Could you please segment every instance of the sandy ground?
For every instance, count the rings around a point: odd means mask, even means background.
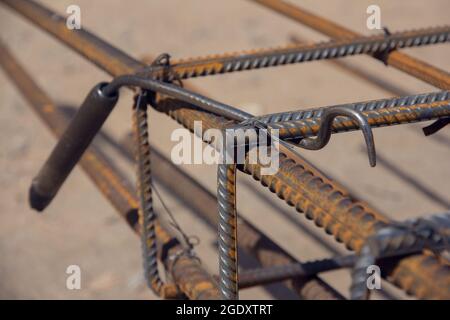
[[[145,286],[141,273],[141,258],[139,241],[81,171],[77,168],[46,212],[40,215],[29,209],[27,202],[28,185],[55,143],[53,137],[34,114],[4,73],[0,73],[0,258],[0,298],[19,299],[85,299],[92,298],[149,299],[154,297]],[[133,1],[56,1],[46,0],[45,4],[61,13],[71,4],[78,4],[82,11],[82,26],[136,57],[167,52],[177,58],[285,44],[291,35],[297,35],[310,42],[326,38],[308,29],[249,1],[209,1],[203,0]],[[401,219],[440,212],[450,208],[449,180],[450,128],[446,128],[434,136],[426,138],[421,132],[421,124],[374,130],[379,160],[377,168],[369,168],[359,132],[335,136],[324,150],[316,152],[300,150],[302,154],[325,172],[342,182],[358,197],[369,202],[393,218]],[[387,97],[393,94],[354,77],[328,62],[315,62],[292,66],[191,80],[192,84],[214,98],[257,114]],[[110,77],[3,6],[0,10],[0,37],[39,83],[57,103],[77,106],[94,84]],[[241,213],[295,256],[304,260],[320,258],[346,251],[341,246],[248,178],[240,175],[238,205]],[[366,9],[369,4],[379,4],[382,10],[382,24],[394,30],[449,24],[450,1],[445,0],[409,1],[303,0],[295,3],[367,35],[371,33],[365,27]],[[213,273],[217,272],[215,233],[164,190],[163,198],[188,234],[196,234],[202,239],[198,251],[205,267]],[[345,60],[396,86],[403,92],[412,94],[433,91],[433,87],[367,57],[352,57]],[[126,92],[105,127],[105,132],[120,139],[129,131],[131,94]],[[167,155],[174,143],[169,140],[171,131],[179,126],[165,116],[152,111],[151,140]],[[405,51],[445,70],[450,70],[449,45],[438,45]],[[192,165],[183,167],[214,193],[216,166]],[[267,290],[261,288],[242,291],[241,298],[293,298],[277,286],[272,286]],[[82,290],[66,289],[66,267],[72,264],[80,265],[82,272]],[[322,275],[344,294],[348,295],[349,275],[346,270]],[[132,176],[132,166],[109,150],[120,167]],[[395,298],[399,293],[383,282],[383,288]]]

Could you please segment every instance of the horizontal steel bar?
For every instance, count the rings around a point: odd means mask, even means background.
[[[263,285],[296,277],[305,277],[319,274],[320,273],[343,268],[351,268],[356,260],[356,256],[352,255],[347,256],[341,256],[319,260],[309,261],[302,263],[294,263],[263,268],[250,269],[240,272],[239,277],[239,289],[243,289],[259,285]]]
[[[373,111],[377,111],[388,108],[399,107],[406,107],[423,104],[429,104],[436,102],[444,101],[450,99],[450,91],[439,91],[435,92],[421,94],[409,95],[399,97],[387,98],[351,103],[336,105],[325,107],[303,109],[263,115],[255,118],[264,123],[274,123],[299,120],[315,118],[320,118],[325,109],[333,107],[347,107],[362,112]]]
[[[317,60],[330,59],[359,54],[373,54],[391,50],[446,42],[450,41],[450,26],[443,26],[393,33],[389,35],[379,35],[365,37],[361,36],[350,39],[313,44],[293,44],[276,48],[250,50],[245,52],[218,54],[205,57],[191,58],[180,60],[171,66],[171,72],[167,73],[165,66],[152,66],[144,68],[137,73],[145,76],[158,78],[165,77],[169,80],[181,79],[263,68]],[[90,37],[91,33],[87,32],[78,36],[79,42],[73,45],[76,50],[82,53],[79,43],[83,41],[90,41],[94,40],[109,51],[111,55],[124,60],[129,67],[133,69],[137,67],[136,61],[125,56],[121,50],[110,50],[109,45],[98,39]],[[105,59],[104,54],[95,51],[90,54],[91,60],[98,65]],[[116,69],[119,74],[127,73],[125,68],[114,65],[110,66]],[[65,37],[63,30],[57,30],[58,36]],[[11,0],[3,0],[9,5]],[[50,24],[46,24],[43,28],[48,28]],[[33,13],[23,11],[28,15]],[[49,11],[43,13],[49,14]]]
[[[294,20],[331,37],[337,39],[353,39],[361,36],[359,34],[329,20],[314,14],[287,2],[278,0],[252,0]],[[393,51],[385,58],[385,63],[415,77],[431,84],[441,89],[446,90],[450,90],[450,74],[446,71],[437,68],[425,62],[398,51]]]
[[[388,35],[380,35],[333,41],[323,42],[312,44],[293,44],[275,48],[250,50],[243,52],[212,55],[207,57],[191,58],[178,61],[170,66],[170,72],[165,72],[166,66],[151,66],[139,72],[141,75],[160,78],[165,77],[169,80],[182,79],[256,69],[313,61],[339,58],[351,55],[381,53],[392,50],[441,43],[450,41],[450,26],[426,28],[419,30],[399,32]]]
[[[381,108],[367,109],[361,112],[366,118],[370,126],[374,128],[432,120],[450,116],[450,92],[441,92],[440,97],[446,100],[438,99],[432,102]],[[279,137],[285,139],[293,140],[300,139],[316,135],[319,131],[321,120],[320,116],[323,110],[329,107],[315,109],[307,112],[302,116],[296,117],[290,112],[262,118],[256,118],[268,124],[271,129],[279,130]],[[346,117],[341,117],[334,120],[332,127],[333,133],[347,132],[359,129],[359,125],[352,120]],[[358,104],[348,104],[343,106],[358,110]],[[280,119],[297,119],[299,120],[277,121]],[[386,103],[387,106],[392,104]]]
[[[305,212],[307,217],[314,220],[317,225],[325,228],[327,232],[333,234],[337,240],[345,243],[349,248],[357,251],[361,249],[365,239],[385,225],[389,220],[385,216],[349,195],[349,192],[326,177],[302,158],[280,154],[280,169],[276,175],[270,176],[260,176],[260,166],[246,164],[241,170],[260,180],[281,198],[301,212]],[[89,59],[93,60],[105,70],[116,76],[123,74],[124,69],[132,69],[128,63],[130,58],[121,63],[120,58],[111,46],[105,47],[105,43],[98,44],[97,40],[90,40],[84,51],[79,42],[86,42],[87,38],[92,37],[96,38],[90,33],[84,36],[79,35],[86,33],[85,29],[74,32],[68,32],[62,18],[54,18],[58,15],[31,1],[17,0],[8,1],[8,5],[22,14],[37,25],[46,30],[68,45],[73,46]],[[450,298],[450,288],[443,286],[444,280],[450,275],[437,260],[424,255],[415,255],[403,259],[393,268],[387,272],[389,279],[409,293],[419,297]],[[232,123],[216,116],[197,110],[179,101],[167,98],[160,101],[159,106],[174,118],[192,131],[194,121],[203,121],[204,128],[222,128]],[[114,66],[107,57],[110,51],[114,52],[111,58],[118,66]],[[139,68],[131,71],[137,72]],[[102,61],[106,56],[106,61]]]
[[[84,154],[80,162],[81,166],[95,184],[116,209],[122,217],[126,219],[135,232],[139,231],[137,227],[137,215],[138,201],[133,188],[125,177],[121,176],[108,158],[96,146],[90,146]],[[171,257],[185,249],[180,242],[164,227],[158,223],[156,229],[156,233],[158,240],[165,251],[162,257],[166,269],[182,292],[191,299],[218,299],[219,295],[215,281],[203,268],[196,258],[185,255],[171,262]],[[36,113],[57,138],[63,133],[68,123],[67,119],[54,105],[50,99],[37,85],[9,52],[4,45],[0,43],[0,64]],[[176,291],[165,293],[169,297],[175,297]]]
[[[380,89],[390,96],[405,96],[411,94],[406,90],[402,89],[400,85],[395,84],[391,81],[383,79],[374,74],[369,70],[361,66],[358,66],[354,63],[342,59],[338,60],[328,60],[327,62],[334,67],[344,72],[349,75],[356,80],[361,80],[364,82]],[[293,34],[289,36],[290,41],[294,43],[303,43],[308,41],[297,34]]]

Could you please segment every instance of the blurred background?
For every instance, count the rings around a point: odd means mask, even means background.
[[[144,284],[139,240],[79,168],[74,171],[48,209],[41,215],[29,209],[27,198],[29,184],[54,145],[55,139],[35,115],[4,73],[0,71],[0,299],[148,299],[155,298]],[[327,38],[258,4],[242,0],[173,0],[165,1],[48,0],[40,2],[62,14],[70,4],[75,4],[81,7],[81,26],[137,58],[153,57],[165,51],[174,59],[287,44],[293,35],[305,42],[316,42]],[[303,156],[351,190],[355,196],[368,202],[395,220],[441,212],[450,209],[450,128],[445,128],[433,136],[425,137],[421,130],[423,123],[374,130],[378,159],[377,167],[369,168],[361,133],[347,133],[333,136],[329,145],[321,151],[299,150]],[[350,74],[334,63],[323,61],[188,80],[201,92],[215,99],[257,114],[329,105],[436,91],[432,86],[365,56],[342,58],[345,63],[359,68],[390,85],[392,90],[385,90]],[[93,85],[111,77],[5,7],[0,5],[0,37],[43,89],[60,105],[78,107]],[[344,248],[249,177],[239,174],[237,205],[239,212],[293,255],[304,261],[344,253]],[[372,4],[380,5],[382,25],[396,31],[450,23],[450,2],[446,0],[401,0],[396,1],[356,0],[299,0],[291,2],[363,34],[373,34],[366,28],[366,8]],[[203,264],[212,273],[218,273],[216,232],[170,195],[170,190],[162,190],[163,198],[187,234],[200,236],[201,241],[197,249]],[[123,91],[118,105],[103,129],[113,138],[122,139],[131,129],[131,92]],[[166,116],[152,110],[150,116],[150,139],[167,156],[175,143],[170,141],[170,134],[178,125]],[[450,45],[440,44],[404,51],[444,70],[450,70]],[[186,165],[184,169],[215,194],[216,166]],[[265,299],[294,297],[277,284],[264,288],[242,290],[241,298]],[[349,271],[323,273],[323,277],[348,297]],[[81,290],[67,290],[65,269],[72,264],[80,265],[82,275]],[[117,164],[134,181],[133,166],[112,149],[106,148]],[[406,298],[384,281],[382,290],[375,298]],[[156,209],[162,212],[161,203],[156,199]]]

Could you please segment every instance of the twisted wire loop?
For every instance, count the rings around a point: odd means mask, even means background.
[[[164,298],[175,298],[178,294],[178,288],[173,284],[165,284],[161,278],[158,269],[158,253],[155,228],[157,217],[153,207],[151,182],[152,182],[151,172],[150,151],[150,147],[148,137],[147,110],[146,92],[142,92],[134,97],[132,123],[135,142],[135,156],[137,167],[137,191],[140,202],[139,213],[139,224],[141,228],[141,234],[144,274],[149,288],[157,295]]]
[[[450,239],[450,212],[424,218],[410,219],[402,223],[394,222],[387,227],[381,229],[374,235],[368,238],[359,253],[353,268],[352,273],[351,298],[355,300],[369,299],[369,291],[367,285],[367,273],[368,267],[375,264],[377,259],[382,258],[408,254],[418,252],[424,249],[430,249],[437,254],[442,250],[448,250]]]
[[[236,300],[239,298],[238,293],[238,268],[237,245],[237,226],[236,201],[235,195],[236,193],[236,164],[225,164],[225,156],[223,162],[218,165],[217,193],[219,217],[218,230],[219,258],[219,289],[223,300]]]
[[[379,60],[383,62],[385,66],[388,66],[388,60],[389,54],[393,51],[397,49],[394,45],[394,47],[388,46],[387,48],[382,51],[377,52],[373,54],[374,57]],[[384,35],[387,37],[389,37],[393,35],[387,27],[383,27]]]
[[[384,34],[373,36],[323,42],[311,45],[298,44],[275,48],[253,50],[248,52],[223,54],[200,58],[193,58],[180,61],[172,66],[174,71],[167,80],[173,80],[175,76],[182,79],[256,69],[327,59],[331,59],[360,54],[370,54],[385,53],[397,49],[441,43],[450,41],[450,26],[443,26],[393,33],[388,35]],[[151,67],[142,69],[138,74],[159,79],[163,76],[163,69]]]
[[[161,71],[159,75],[152,78],[158,79],[166,83],[170,83],[177,82],[178,86],[183,87],[183,82],[179,75],[173,70],[171,63],[171,58],[170,54],[166,53],[162,53],[154,59],[154,60],[149,66],[143,69],[151,70],[154,68],[160,67]]]

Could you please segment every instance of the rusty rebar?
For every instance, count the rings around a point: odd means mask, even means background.
[[[386,99],[374,100],[366,102],[355,103],[340,105],[344,107],[360,111],[372,128],[382,127],[444,118],[450,116],[450,91],[432,92],[431,93]],[[313,136],[319,133],[321,125],[321,119],[324,111],[335,108],[338,106],[330,106],[297,111],[271,114],[255,118],[266,124],[271,128],[279,130],[279,138],[294,141]],[[332,133],[346,132],[359,129],[360,125],[347,117],[341,117],[334,120],[330,129]]]
[[[237,225],[236,202],[236,165],[223,163],[218,165],[217,182],[217,199],[219,220],[218,227],[219,270],[219,288],[223,299],[230,300],[235,300],[239,299],[238,288],[238,265],[237,242]]]
[[[310,164],[298,156],[292,155],[286,156],[283,151],[280,155],[280,167],[277,173],[271,176],[261,176],[260,171],[261,167],[257,164],[251,164],[247,162],[242,166],[238,164],[238,169],[250,175],[264,186],[268,188],[300,213],[305,213],[307,218],[314,221],[317,226],[324,228],[327,233],[333,235],[337,241],[342,242],[351,250],[359,251],[366,238],[388,223],[389,219],[363,202],[355,199],[341,186],[327,178]],[[432,296],[445,299],[450,297],[450,289],[444,285],[446,279],[450,277],[450,272],[436,259],[423,255],[418,254],[406,257],[387,273],[387,278],[408,293],[413,294],[421,298]],[[159,100],[159,110],[163,110],[181,124],[193,132],[194,126],[194,121],[202,121],[203,129],[216,128],[222,129],[234,123],[204,112],[192,112],[188,106],[184,107],[182,102],[168,98]]]
[[[135,142],[136,178],[136,189],[140,204],[139,207],[139,220],[144,271],[146,281],[149,288],[158,296],[165,297],[167,291],[172,289],[175,284],[168,283],[164,283],[159,273],[158,266],[158,255],[156,229],[157,217],[153,207],[151,163],[150,156],[151,153],[148,134],[147,107],[147,93],[144,91],[135,96],[132,111],[132,125]]]
[[[251,0],[294,20],[302,24],[329,36],[335,39],[353,39],[357,38],[361,35],[330,20],[317,15],[295,5],[281,0]],[[445,71],[404,53],[396,51],[392,51],[383,58],[383,62],[413,76],[441,89],[446,90],[450,90],[450,74]],[[378,59],[380,57],[373,56]]]
[[[249,269],[240,272],[239,277],[239,289],[242,289],[275,282],[297,277],[306,277],[333,270],[352,267],[356,259],[356,255],[348,255],[346,256],[341,256],[317,260],[309,261],[302,263],[292,263],[263,268]]]
[[[121,216],[125,219],[135,232],[139,232],[137,225],[137,215],[138,201],[131,185],[119,172],[101,150],[94,146],[90,146],[80,160],[80,165],[93,182],[116,209]],[[165,252],[161,256],[168,273],[181,291],[188,297],[192,299],[219,299],[219,293],[215,281],[203,268],[197,259],[185,255],[173,262],[170,258],[185,249],[175,236],[163,226],[156,223],[156,235]],[[0,43],[0,64],[6,73],[14,83],[32,108],[56,137],[60,137],[68,124],[68,120],[57,108],[43,90],[37,85],[9,52],[4,45]],[[179,295],[177,291],[166,292],[166,297],[175,297]]]
[[[283,47],[251,50],[243,52],[219,54],[203,57],[183,59],[170,66],[170,73],[164,72],[165,68],[161,66],[157,67],[153,66],[147,67],[137,73],[147,77],[164,78],[169,81],[177,79],[182,79],[226,73],[286,65],[312,61],[341,58],[349,55],[368,54],[379,54],[397,49],[441,43],[450,41],[450,27],[444,26],[442,27],[426,28],[419,30],[399,32],[388,35],[381,34],[376,36],[360,37],[349,40],[347,39],[336,41],[321,42],[313,44],[291,44]]]
[[[380,213],[350,196],[344,188],[331,181],[301,158],[293,155],[286,156],[281,154],[281,163],[279,172],[275,175],[270,177],[261,177],[258,165],[246,165],[240,168],[267,186],[281,198],[301,212],[305,212],[307,217],[314,219],[317,225],[325,227],[327,232],[333,234],[338,241],[343,241],[350,249],[360,250],[365,239],[387,223],[388,219]],[[20,0],[16,1],[8,1],[8,4],[26,17],[58,38],[104,69],[115,76],[139,71],[144,65],[129,57],[122,59],[123,53],[100,40],[83,29],[73,33],[67,32],[63,18],[35,3]],[[450,274],[443,269],[439,262],[422,255],[414,255],[405,258],[398,262],[394,269],[389,270],[388,278],[409,293],[415,294],[419,297],[437,296],[441,298],[450,298],[450,289],[444,286],[445,280]],[[232,123],[216,116],[190,108],[180,101],[161,98],[160,103],[169,114],[185,126],[193,130],[193,120],[202,120],[205,128],[222,128],[226,125]],[[424,67],[423,73],[425,78],[433,75]],[[432,81],[439,82],[437,75]],[[414,67],[414,73],[421,69]]]
[[[189,208],[209,225],[212,229],[217,230],[218,222],[217,210],[215,209],[217,205],[217,197],[201,185],[193,178],[185,172],[178,166],[174,165],[169,158],[165,156],[154,146],[152,148],[152,158],[153,174],[156,181],[168,189]],[[281,247],[274,242],[270,237],[258,229],[240,214],[237,223],[239,232],[237,234],[238,239],[237,243],[240,250],[254,258],[260,263],[262,269],[275,267],[281,265],[295,264],[299,266],[303,265],[303,262],[299,261],[293,257]],[[293,290],[301,299],[344,299],[341,295],[321,279],[315,275],[304,276],[300,275],[293,277],[284,277],[287,287]],[[127,135],[120,145],[114,144],[118,151],[122,153],[127,159],[132,159],[132,147],[134,143],[130,135]],[[189,194],[184,190],[190,190]]]
[[[367,286],[367,271],[370,266],[375,265],[378,259],[395,255],[410,254],[421,250],[424,248],[435,251],[449,249],[450,237],[450,212],[421,218],[410,219],[400,223],[396,222],[380,230],[374,235],[367,239],[365,244],[360,251],[355,263],[352,273],[351,298],[356,300],[367,299],[370,292]],[[445,285],[450,286],[450,279],[447,279]],[[450,269],[449,265],[446,269]]]

